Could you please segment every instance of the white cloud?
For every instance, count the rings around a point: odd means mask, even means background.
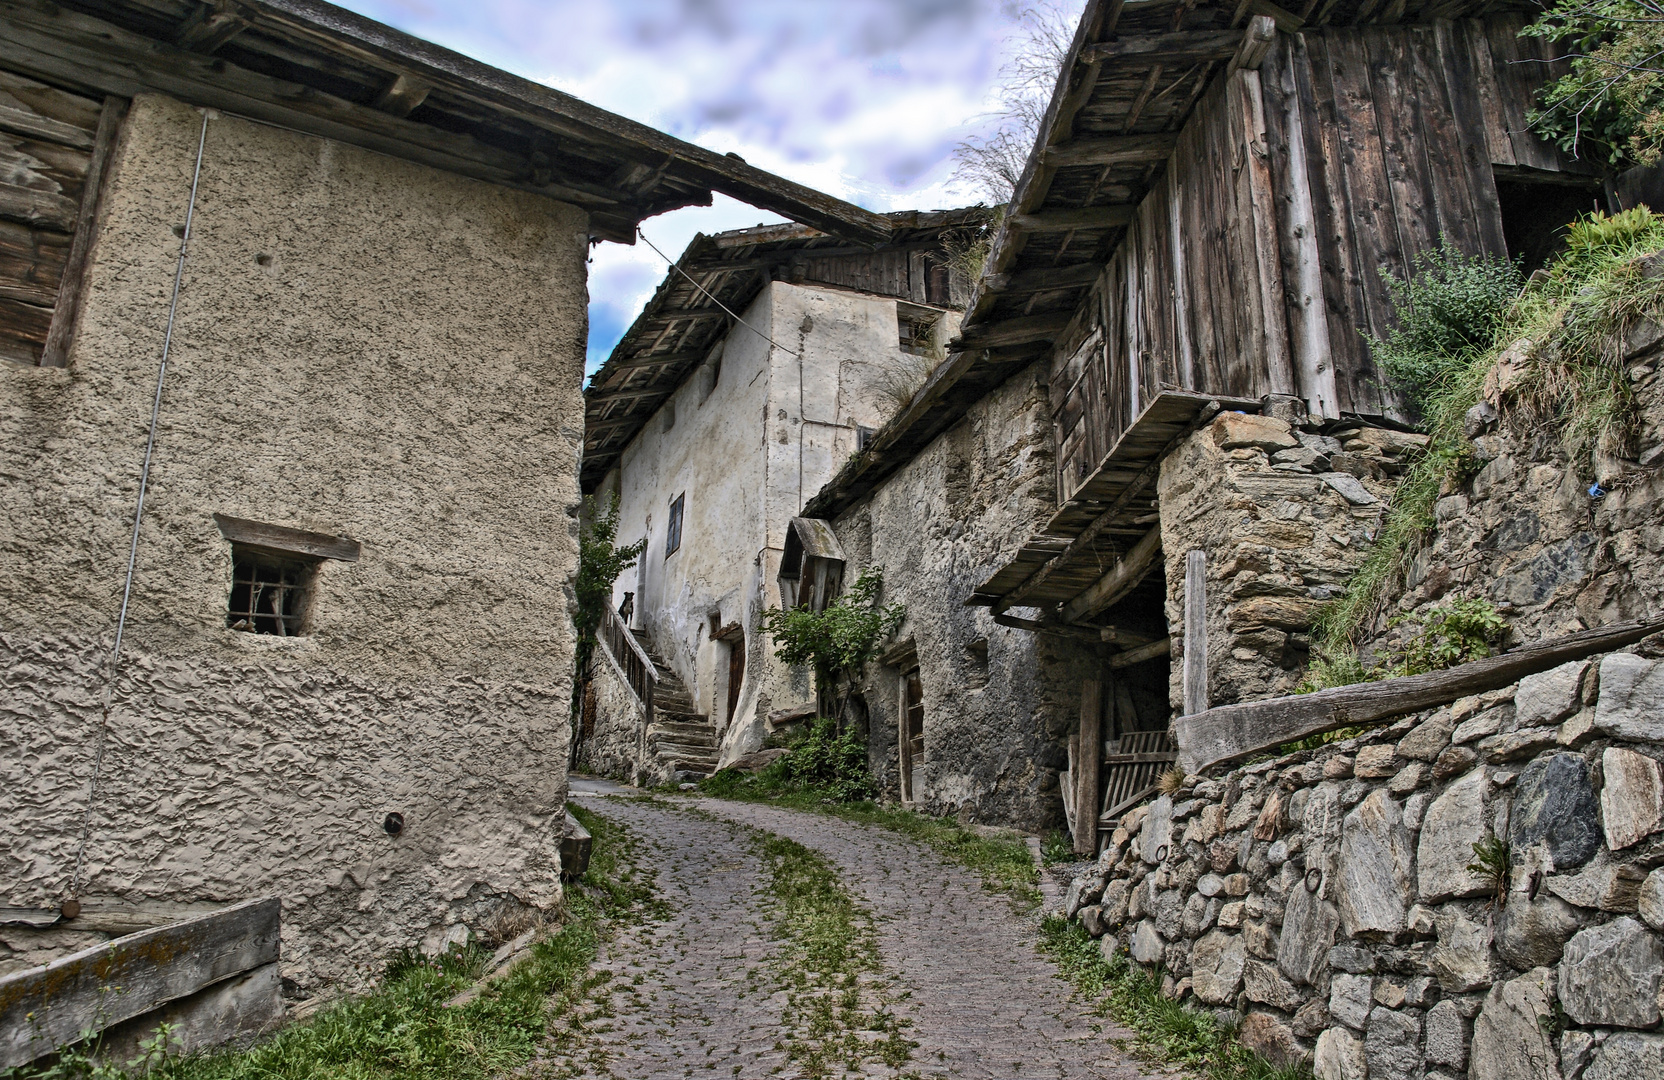
[[[626,0],[546,3],[527,0],[349,0],[348,7],[719,152],[736,152],[752,164],[875,210],[943,208],[977,201],[978,194],[953,183],[952,149],[958,141],[985,124],[1000,71],[1019,39],[1019,0]],[[606,243],[595,249],[591,268],[592,352],[608,350],[666,272],[664,262],[640,243],[632,247]],[[672,259],[694,235],[780,219],[719,196],[712,207],[682,209],[644,223],[644,232]]]

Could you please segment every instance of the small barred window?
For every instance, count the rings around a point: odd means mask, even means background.
[[[233,544],[233,579],[226,624],[230,629],[286,637],[303,635],[306,610],[317,565],[317,561],[282,557]]]

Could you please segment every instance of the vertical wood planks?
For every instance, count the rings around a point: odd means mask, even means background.
[[[1079,752],[1076,757],[1075,776],[1075,814],[1074,847],[1077,854],[1096,855],[1098,840],[1097,831],[1099,811],[1099,772],[1103,755],[1101,722],[1102,710],[1102,684],[1098,678],[1085,680],[1082,686],[1078,740]]]
[[[1208,709],[1208,675],[1206,601],[1206,560],[1204,551],[1193,549],[1186,553],[1186,569],[1184,587],[1184,637],[1182,665],[1183,715],[1191,715]]]

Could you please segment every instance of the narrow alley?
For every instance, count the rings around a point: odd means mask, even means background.
[[[695,797],[646,797],[608,782],[574,778],[574,802],[629,830],[637,863],[652,874],[667,909],[665,920],[626,924],[605,948],[596,969],[610,976],[577,1013],[552,1028],[550,1047],[524,1073],[536,1077],[801,1076],[819,1044],[849,1036],[866,1046],[849,1075],[943,1077],[1046,1077],[1127,1080],[1164,1075],[1115,1048],[1130,1033],[1080,1007],[1036,944],[1035,918],[1017,913],[1008,897],[986,891],[980,879],[907,838],[872,827],[778,807]],[[777,926],[771,911],[764,843],[781,836],[826,859],[855,902],[858,933],[872,935],[881,971],[859,974],[859,1004],[846,1012],[864,1018],[865,1029],[841,1033],[795,999],[793,981],[781,964],[790,928]],[[846,1075],[848,1057],[827,1055],[828,1075]],[[892,1031],[911,1046],[902,1062],[893,1055]]]

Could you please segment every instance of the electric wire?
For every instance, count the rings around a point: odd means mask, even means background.
[[[738,323],[755,333],[786,354],[795,357],[800,357],[799,353],[785,348],[767,334],[745,322],[731,309],[710,292],[694,278],[667,256],[650,241],[638,226],[637,235],[674,270],[685,278],[701,293],[714,303]]]
[[[145,501],[157,435],[160,409],[174,330],[181,284],[190,241],[210,113],[204,109],[185,220],[173,283],[162,351],[157,374],[146,447],[143,459],[121,604],[102,697],[102,716],[96,740],[94,761],[69,894],[72,899],[79,895],[86,851],[108,737],[114,685],[117,675],[133,585]]]

